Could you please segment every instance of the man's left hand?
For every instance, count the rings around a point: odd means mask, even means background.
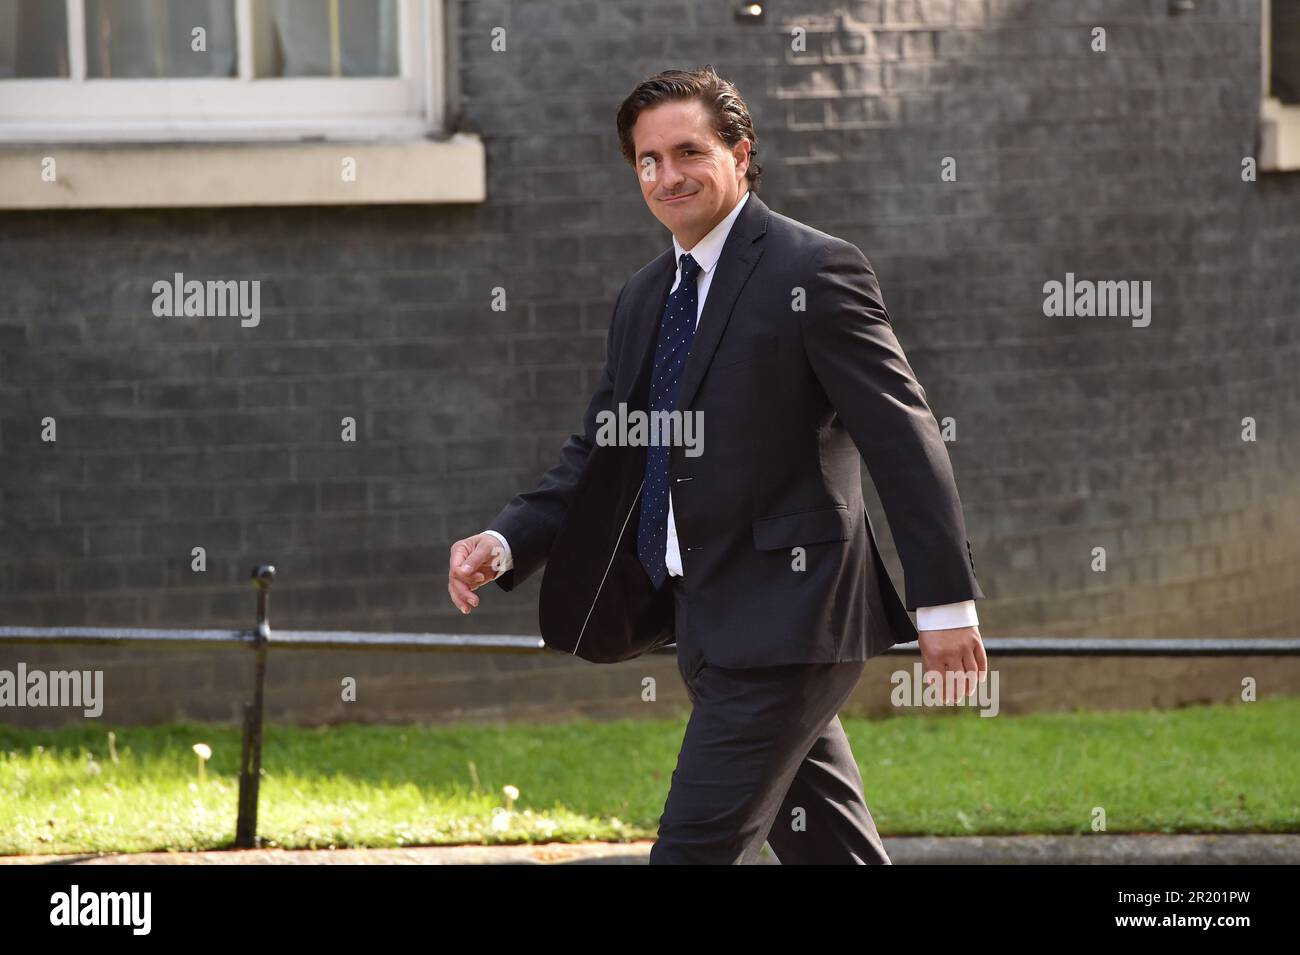
[[[937,678],[943,687],[943,699],[945,703],[954,703],[953,690],[962,699],[976,693],[976,680],[984,682],[987,672],[987,659],[978,627],[962,627],[949,629],[921,631],[919,637],[925,679],[932,684]]]

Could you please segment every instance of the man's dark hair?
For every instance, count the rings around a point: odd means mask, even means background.
[[[749,111],[737,88],[714,71],[710,64],[700,70],[666,70],[641,82],[622,103],[617,114],[617,127],[621,151],[627,162],[635,168],[636,158],[632,130],[641,111],[671,101],[701,99],[712,116],[714,130],[730,149],[743,139],[749,140],[751,147],[746,177],[751,190],[757,191],[762,171],[757,159],[757,138]]]

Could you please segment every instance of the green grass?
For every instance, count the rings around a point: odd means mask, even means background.
[[[1089,833],[1094,806],[1105,809],[1107,832],[1279,832],[1300,830],[1300,697],[1160,711],[1054,714],[984,719],[972,708],[938,716],[843,720],[863,773],[869,806],[883,834]],[[684,718],[508,726],[267,728],[258,830],[267,844],[291,848],[636,839],[654,837],[684,728]],[[235,726],[181,725],[115,728],[117,761],[110,759],[107,726],[45,731],[0,727],[0,854],[197,850],[230,846],[236,814],[240,738]],[[521,790],[501,829],[493,825],[494,810],[505,805],[505,785]],[[214,752],[201,785],[192,746],[206,742]]]

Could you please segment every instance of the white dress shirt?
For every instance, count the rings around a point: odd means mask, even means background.
[[[674,259],[677,264],[674,281],[670,293],[676,290],[681,280],[680,262],[682,254],[689,252],[701,269],[697,277],[697,329],[712,279],[724,245],[733,224],[749,196],[747,189],[729,214],[691,249],[684,249],[673,235]],[[945,605],[917,608],[917,630],[948,629],[978,625],[974,599]],[[670,488],[665,561],[669,575],[684,576],[676,532]],[[484,532],[498,539],[503,546],[503,553],[495,559],[492,565],[498,576],[511,568],[512,560],[508,543],[502,535],[492,530]]]

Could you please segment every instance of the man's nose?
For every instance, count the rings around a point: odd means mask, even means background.
[[[676,170],[672,163],[666,161],[661,163],[660,168],[660,183],[665,191],[672,192],[684,181],[684,176],[678,172]]]

